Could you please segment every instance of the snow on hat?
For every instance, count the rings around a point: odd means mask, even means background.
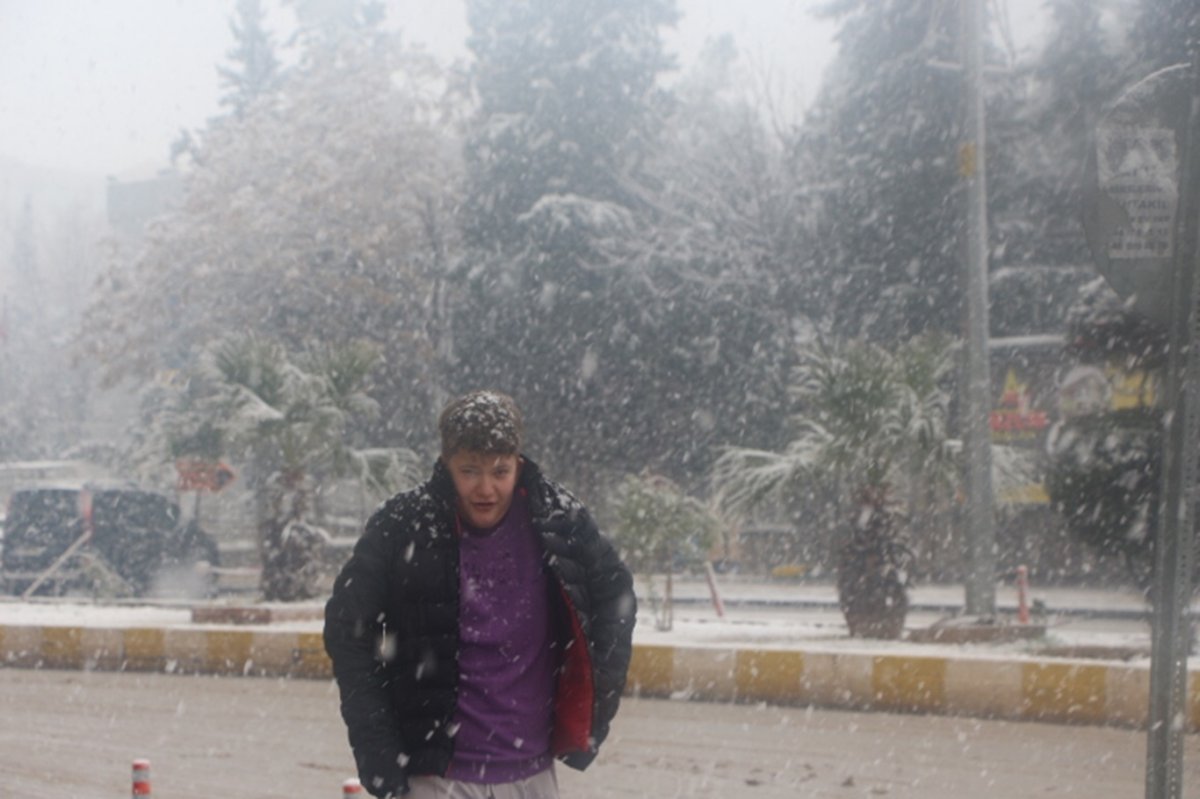
[[[471,451],[503,455],[516,454],[520,451],[523,426],[521,413],[513,398],[498,391],[482,390],[468,393],[450,402],[443,411],[439,419],[439,430],[441,438],[443,456],[447,457],[459,451]]]

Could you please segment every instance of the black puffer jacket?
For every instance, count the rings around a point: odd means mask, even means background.
[[[395,496],[373,515],[337,580],[326,608],[324,639],[341,695],[341,708],[364,788],[379,797],[407,792],[407,774],[446,774],[454,746],[452,722],[457,703],[459,635],[459,552],[453,481],[440,459],[429,482],[412,491]],[[517,489],[526,493],[534,527],[540,538],[558,624],[555,637],[562,649],[557,688],[554,739],[555,754],[568,765],[582,769],[592,761],[618,708],[630,658],[636,608],[631,575],[585,509],[568,491],[544,478],[535,464],[525,459]]]

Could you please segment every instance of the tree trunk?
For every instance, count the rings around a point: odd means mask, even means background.
[[[884,639],[898,639],[902,634],[908,607],[907,589],[912,557],[911,552],[903,538],[896,512],[888,500],[886,487],[868,486],[860,491],[860,500],[844,541],[839,548],[837,559],[837,582],[839,602],[851,636]]]
[[[311,599],[317,595],[321,553],[324,543],[324,535],[306,519],[309,502],[306,476],[302,473],[286,472],[276,478],[268,481],[265,487],[268,497],[266,512],[260,519],[258,526],[262,567],[261,588],[265,601],[287,602]]]

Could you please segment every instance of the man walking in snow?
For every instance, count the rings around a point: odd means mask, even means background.
[[[376,797],[534,799],[558,797],[554,759],[583,770],[595,757],[618,707],[628,668],[636,607],[631,575],[587,511],[567,490],[545,478],[533,462],[521,455],[522,419],[514,400],[499,392],[479,391],[453,400],[440,416],[441,455],[428,482],[385,503],[373,516],[337,579],[326,609],[324,638],[340,691],[341,708],[363,786]]]

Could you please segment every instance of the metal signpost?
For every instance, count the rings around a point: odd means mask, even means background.
[[[1200,316],[1200,176],[1200,52],[1191,64],[1157,72],[1126,92],[1098,128],[1085,205],[1085,230],[1098,267],[1113,288],[1137,310],[1169,328],[1169,357],[1165,395],[1171,403],[1164,437],[1163,484],[1155,551],[1155,576],[1146,776],[1146,799],[1178,799],[1182,794],[1182,747],[1186,725],[1187,656],[1191,641],[1188,608],[1191,592],[1198,449],[1200,445]]]

